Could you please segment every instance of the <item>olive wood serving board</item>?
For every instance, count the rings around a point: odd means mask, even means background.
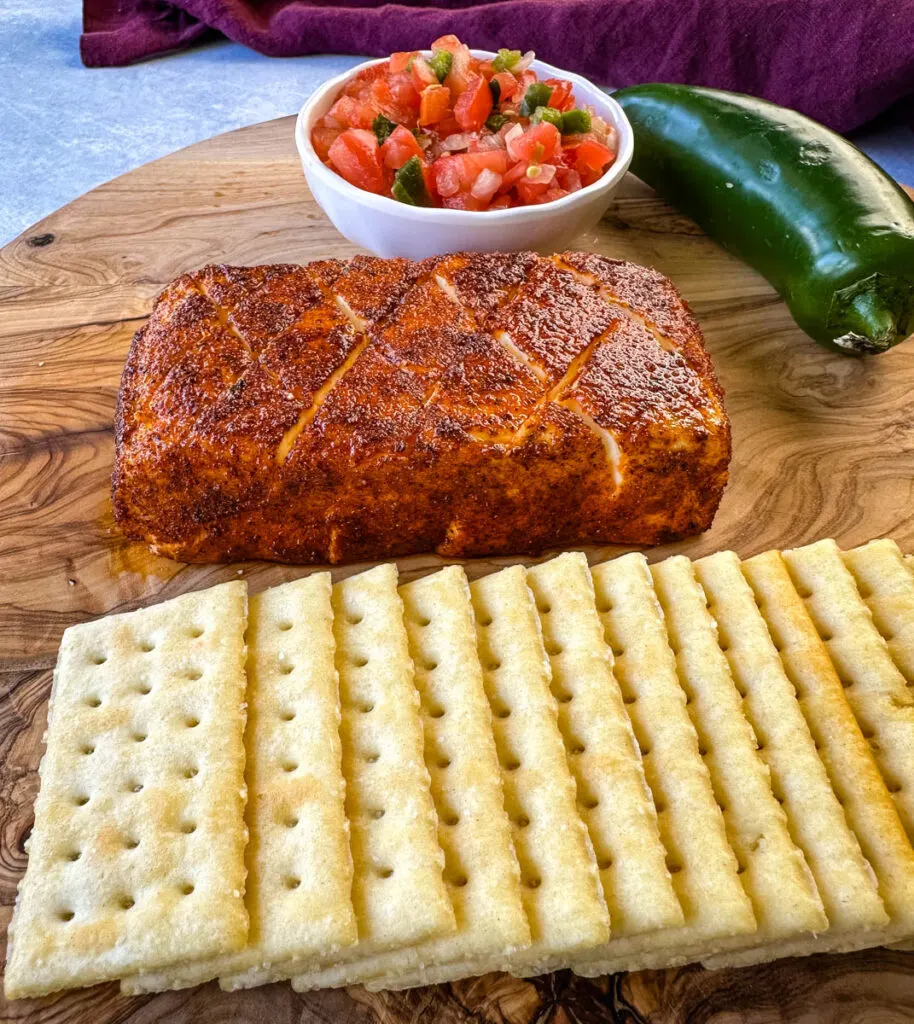
[[[61,631],[73,623],[244,575],[255,592],[311,570],[256,562],[224,566],[182,566],[120,539],[113,527],[109,497],[116,392],[129,343],[159,291],[179,273],[209,263],[303,262],[355,252],[328,222],[307,190],[293,144],[291,117],[215,137],[129,173],[68,204],[0,250],[0,929],[5,933],[25,859],[53,664]],[[731,480],[713,528],[703,536],[648,552],[653,560],[679,551],[695,557],[726,547],[744,556],[832,535],[845,547],[887,534],[914,552],[914,341],[872,360],[856,360],[825,352],[799,331],[772,289],[629,174],[602,222],[574,245],[653,266],[674,279],[701,322],[726,394],[735,436]],[[109,1022],[193,1021],[310,1022],[430,1021],[531,1022],[878,1021],[914,1021],[914,955],[886,949],[712,973],[695,968],[584,980],[565,972],[526,982],[501,975],[403,993],[368,994],[362,988],[298,995],[287,984],[225,995],[214,984],[181,992],[126,1000],[114,985],[0,1006],[0,1021]],[[430,554],[400,560],[404,579],[422,574],[443,562]],[[520,559],[492,558],[465,564],[472,577]],[[623,549],[591,548],[591,561],[601,561]],[[353,565],[333,568],[336,579],[366,567]]]

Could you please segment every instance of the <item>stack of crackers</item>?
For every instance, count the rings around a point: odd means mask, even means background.
[[[290,978],[297,991],[362,983],[373,989],[413,987],[502,969],[523,977],[566,966],[584,975],[702,962],[710,967],[749,964],[782,956],[903,942],[914,933],[914,574],[894,542],[883,539],[844,553],[831,541],[742,561],[727,551],[693,562],[680,556],[652,565],[635,552],[590,569],[582,553],[568,553],[531,568],[513,566],[470,583],[457,565],[398,587],[396,566],[384,564],[335,584],[322,572],[253,596],[238,581],[66,631],[56,672],[27,873],[20,887],[4,984],[13,999],[119,978],[127,994],[190,986],[215,978],[228,990]]]

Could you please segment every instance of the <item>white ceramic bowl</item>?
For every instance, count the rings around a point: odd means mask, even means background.
[[[598,222],[632,160],[633,131],[620,105],[596,86],[579,76],[537,60],[531,65],[540,78],[565,78],[573,83],[577,103],[592,106],[617,132],[618,153],[615,162],[598,181],[559,200],[536,206],[479,212],[415,207],[356,188],[320,161],[310,141],[312,126],[332,105],[345,83],[365,68],[382,61],[365,62],[322,85],[302,107],[296,122],[295,137],[305,176],[313,195],[336,228],[350,241],[384,257],[407,257],[413,259],[457,251],[507,251],[532,250],[553,251],[563,248],[574,236]],[[490,51],[473,50],[474,57],[494,58]]]

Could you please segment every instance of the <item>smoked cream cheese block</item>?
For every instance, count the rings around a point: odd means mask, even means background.
[[[731,434],[721,392],[697,322],[672,284],[656,271],[593,254],[568,252],[547,258],[531,254],[459,254],[417,262],[369,257],[245,268],[214,265],[181,277],[164,290],[130,350],[119,394],[113,491],[115,518],[127,537],[147,542],[157,553],[190,563],[259,558],[295,563],[356,561],[432,550],[449,557],[518,553],[586,543],[657,544],[708,529],[727,481]]]

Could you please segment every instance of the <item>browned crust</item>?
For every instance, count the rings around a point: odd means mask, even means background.
[[[592,254],[568,253],[549,259],[529,254],[459,254],[421,263],[365,257],[298,266],[208,267],[178,279],[163,292],[129,352],[118,400],[113,494],[116,520],[125,534],[184,562],[260,558],[291,562],[339,562],[434,550],[453,557],[536,552],[549,547],[591,543],[655,544],[698,532],[710,526],[726,482],[731,438],[720,389],[696,321],[672,284],[654,271]]]

